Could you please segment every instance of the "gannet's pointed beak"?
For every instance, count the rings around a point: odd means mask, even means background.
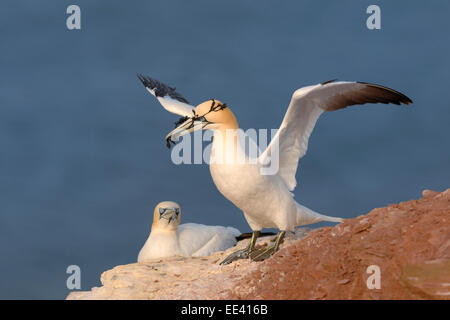
[[[190,133],[195,131],[204,129],[208,125],[213,123],[208,121],[203,117],[198,117],[194,115],[193,117],[187,117],[180,119],[180,121],[175,124],[182,123],[172,131],[166,136],[167,147],[170,148],[170,144],[171,142],[175,144],[179,137]]]

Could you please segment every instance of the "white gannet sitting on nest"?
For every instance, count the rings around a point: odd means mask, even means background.
[[[154,79],[138,75],[144,85],[159,101],[166,110],[184,116],[178,122],[179,126],[167,135],[166,139],[169,147],[172,139],[200,129],[210,129],[214,131],[213,143],[211,152],[210,171],[215,185],[223,195],[243,211],[244,215],[252,230],[252,238],[247,248],[234,252],[221,263],[227,264],[235,260],[249,257],[253,260],[263,260],[277,251],[286,231],[293,231],[296,226],[324,221],[341,222],[341,218],[330,217],[315,212],[301,205],[294,200],[292,192],[296,185],[295,176],[299,159],[306,154],[309,138],[319,116],[325,111],[333,111],[357,104],[376,103],[411,104],[411,99],[401,93],[389,88],[379,85],[361,82],[343,82],[333,80],[299,89],[294,92],[290,104],[279,129],[267,148],[258,158],[256,162],[240,160],[247,156],[239,140],[227,133],[231,131],[239,131],[238,122],[229,107],[217,100],[212,99],[200,104],[195,108],[173,88],[169,87]],[[280,230],[273,245],[259,250],[255,249],[255,242],[262,228],[276,228]],[[271,157],[278,155],[279,171],[272,175],[263,175],[261,169],[271,161]],[[217,154],[225,155],[228,161],[219,163],[214,161]]]
[[[214,226],[209,226],[192,223],[180,224],[181,211],[180,207],[177,203],[170,201],[165,201],[160,203],[155,207],[152,228],[149,236],[139,253],[138,258],[138,262],[143,262],[150,259],[159,258],[177,255],[188,256],[206,256],[218,251],[223,251],[235,245],[240,235],[240,231],[232,227]]]

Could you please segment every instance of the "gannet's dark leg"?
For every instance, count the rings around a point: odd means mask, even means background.
[[[243,259],[245,259],[249,257],[250,253],[254,251],[255,244],[257,239],[260,234],[260,231],[254,231],[253,230],[251,239],[247,248],[240,250],[236,251],[231,254],[220,263],[221,265],[225,265],[230,263],[236,260]]]
[[[278,251],[279,247],[279,246],[285,235],[285,231],[280,231],[278,234],[274,244],[263,249],[255,250],[250,254],[250,258],[254,261],[261,261],[266,259]]]

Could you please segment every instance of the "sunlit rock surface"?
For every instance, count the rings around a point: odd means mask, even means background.
[[[72,292],[66,299],[450,299],[450,188],[441,193],[425,189],[422,198],[375,209],[369,213],[353,219],[349,219],[334,227],[328,227],[315,230],[300,227],[295,234],[288,235],[279,252],[268,260],[258,263],[247,260],[240,260],[226,266],[220,266],[219,262],[232,252],[247,245],[248,240],[243,240],[235,247],[208,257],[175,257],[157,260],[143,264],[135,263],[116,267],[103,273],[101,277],[102,286],[85,292]],[[374,264],[380,268],[380,289],[369,289],[367,285],[367,268]],[[258,245],[266,245],[273,237],[266,237],[258,241]]]

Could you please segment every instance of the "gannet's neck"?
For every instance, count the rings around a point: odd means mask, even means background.
[[[158,225],[153,224],[151,230],[151,234],[159,234],[171,236],[176,235],[178,231],[178,227],[176,226],[167,228],[167,227],[162,228],[157,226]]]
[[[170,256],[177,255],[181,254],[181,252],[178,239],[177,230],[165,230],[158,228],[152,228],[151,232],[146,242],[140,252],[138,257],[138,261],[142,261],[159,257],[165,257]]]
[[[229,123],[226,125],[222,125],[218,128],[214,130],[213,141],[211,153],[210,163],[227,164],[233,164],[245,161],[246,157],[245,152],[242,147],[241,142],[242,137],[241,136],[242,132],[239,128],[236,121],[233,123]]]
[[[158,248],[159,247],[167,248],[173,250],[178,250],[178,229],[171,230],[158,228],[152,228],[149,238],[150,239],[152,239],[152,244],[153,242],[154,247]]]

